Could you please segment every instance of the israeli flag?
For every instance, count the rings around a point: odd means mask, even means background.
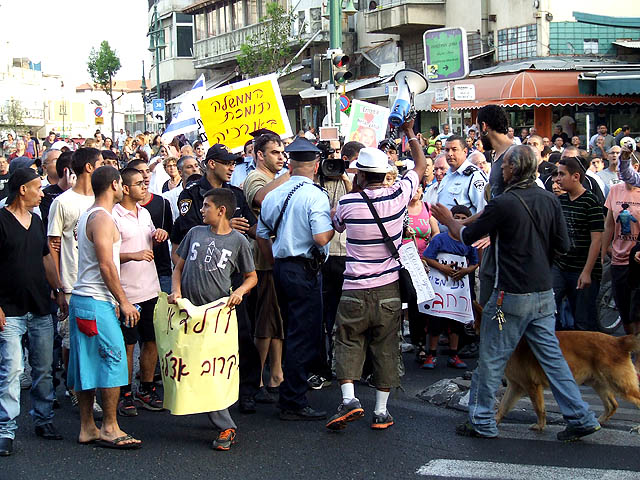
[[[178,108],[172,115],[171,121],[161,138],[163,143],[167,144],[171,142],[176,136],[193,131],[198,130],[198,120],[200,116],[197,104],[204,96],[206,92],[206,87],[203,73],[194,84],[191,90],[180,95],[184,97]]]

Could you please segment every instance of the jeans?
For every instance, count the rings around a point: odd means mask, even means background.
[[[17,427],[16,419],[20,412],[20,385],[19,376],[24,370],[21,340],[22,335],[27,334],[29,342],[29,362],[32,368],[32,386],[30,392],[32,408],[30,412],[36,426],[40,426],[52,422],[53,416],[53,402],[55,397],[52,379],[53,321],[50,315],[38,316],[29,313],[18,317],[7,317],[4,330],[0,332],[0,438],[14,438]]]
[[[574,329],[578,330],[593,331],[598,331],[597,324],[597,308],[596,303],[597,297],[600,287],[600,280],[592,276],[592,283],[588,288],[577,290],[577,284],[581,273],[564,271],[555,266],[552,268],[553,282],[553,287],[556,305],[556,329],[559,330],[566,327],[566,325],[561,325],[560,318],[560,314],[562,307],[562,301],[566,296],[574,319]]]
[[[547,377],[553,394],[567,423],[572,427],[585,428],[593,427],[598,424],[594,414],[582,399],[579,389],[563,356],[554,330],[555,320],[554,316],[555,304],[552,290],[523,294],[513,294],[505,293],[502,308],[506,320],[500,331],[497,321],[493,318],[496,313],[498,293],[495,289],[483,310],[481,329],[478,368],[473,372],[469,401],[469,419],[474,429],[480,434],[494,438],[498,433],[495,417],[495,394],[500,386],[506,364],[521,338],[525,338]]]
[[[160,276],[158,277],[160,286],[162,292],[169,294],[171,293],[172,287],[172,280],[171,276]]]

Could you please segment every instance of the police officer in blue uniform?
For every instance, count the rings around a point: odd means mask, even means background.
[[[488,181],[484,172],[474,165],[467,158],[467,148],[464,138],[452,134],[446,141],[444,148],[447,162],[450,168],[438,186],[437,195],[437,203],[443,204],[449,209],[456,205],[463,205],[469,208],[473,214],[482,210],[486,204],[484,191]]]
[[[257,231],[257,243],[263,254],[274,262],[274,275],[280,308],[287,328],[287,336],[284,369],[284,380],[280,387],[279,407],[281,420],[323,420],[327,412],[311,409],[306,398],[308,369],[320,353],[323,308],[322,303],[322,276],[321,269],[328,253],[328,245],[334,234],[330,216],[330,206],[327,193],[312,181],[318,169],[320,152],[310,141],[299,137],[284,150],[290,155],[291,178],[285,183],[268,193],[263,201]]]
[[[213,188],[229,188],[235,195],[237,207],[231,222],[232,228],[254,237],[257,220],[247,203],[242,190],[230,184],[229,182],[237,162],[241,160],[241,156],[230,152],[224,144],[214,144],[207,152],[205,159],[206,170],[200,180],[190,183],[181,193],[178,200],[178,206],[180,215],[175,221],[170,237],[174,252],[188,232],[192,227],[203,224],[201,210],[205,193]],[[239,393],[239,408],[242,413],[255,413],[256,409],[254,397],[259,390],[261,366],[259,354],[253,340],[253,333],[249,315],[246,309],[245,301],[236,307],[238,324],[240,384]],[[232,288],[237,288],[243,280],[241,275],[233,275],[232,280]]]

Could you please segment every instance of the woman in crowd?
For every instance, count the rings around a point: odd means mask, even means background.
[[[16,151],[8,157],[9,162],[15,158],[22,157],[20,156],[25,156],[29,158],[33,158],[33,155],[29,152],[26,151],[26,145],[23,139],[18,138],[16,141]]]
[[[169,191],[181,184],[181,176],[178,170],[177,165],[177,159],[174,157],[166,157],[163,161],[164,170],[168,174],[170,178],[163,184],[162,189],[162,193]]]
[[[435,149],[435,140],[436,142],[438,135],[439,137],[439,131],[438,127],[434,126],[430,127],[430,134],[427,140],[427,154],[430,155]]]
[[[158,155],[158,153],[162,147],[161,135],[157,135],[156,134],[151,143],[152,157]]]
[[[106,137],[104,140],[104,144],[103,149],[107,150],[111,150],[113,146],[113,142],[111,138],[110,137]]]

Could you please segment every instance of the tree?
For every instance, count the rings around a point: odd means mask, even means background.
[[[26,111],[22,106],[21,102],[17,99],[11,98],[5,105],[3,109],[4,116],[5,121],[1,122],[10,128],[16,136],[18,133],[18,127],[23,126],[24,124],[24,118]]]
[[[110,99],[111,105],[111,138],[115,139],[114,113],[115,111],[115,101],[113,93],[113,78],[121,67],[120,60],[115,51],[111,48],[106,40],[101,42],[98,52],[92,47],[88,61],[88,71],[94,83],[107,93]]]
[[[240,53],[237,60],[240,71],[248,77],[253,77],[273,72],[286,65],[291,56],[291,26],[294,19],[292,12],[286,9],[278,3],[274,2],[266,4],[267,13],[266,17],[261,18],[259,23],[262,27],[259,32],[251,36],[240,48]]]

